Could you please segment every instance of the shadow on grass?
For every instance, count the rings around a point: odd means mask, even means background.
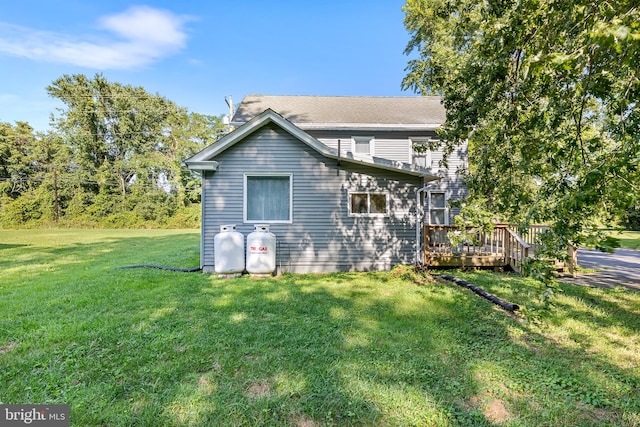
[[[578,319],[592,325],[594,330],[601,328],[619,327],[627,329],[634,335],[640,335],[640,302],[630,296],[637,291],[620,289],[603,292],[602,289],[579,287],[569,284],[561,284],[561,291],[566,295],[580,302],[579,308],[559,301],[553,301],[555,305],[570,318]]]
[[[21,244],[6,244],[0,243],[0,250],[12,249],[16,248],[20,248],[24,247],[29,245]]]
[[[398,308],[398,289],[391,288],[385,293],[371,275],[360,285],[356,275],[334,275],[330,276],[292,276],[260,281],[240,279],[226,281],[214,280],[194,294],[182,293],[172,301],[164,300],[149,311],[164,314],[154,319],[153,324],[161,331],[187,331],[169,348],[163,359],[179,371],[177,382],[166,383],[169,392],[163,400],[162,424],[229,425],[317,425],[325,423],[335,425],[442,424],[457,417],[474,425],[489,425],[481,412],[458,410],[458,403],[444,396],[442,389],[463,401],[466,393],[476,393],[473,381],[465,370],[463,351],[451,351],[451,334],[443,326],[450,322],[456,323],[456,313],[466,302],[455,304],[436,292],[413,307]],[[159,409],[157,402],[134,413],[134,419],[143,419]],[[117,397],[124,401],[142,399],[134,393]],[[144,329],[154,327],[146,322]],[[148,369],[155,370],[155,361]],[[344,284],[335,284],[344,278]]]
[[[117,238],[32,251],[32,262],[50,267],[29,274],[31,289],[14,289],[2,306],[1,333],[13,346],[0,357],[0,381],[8,385],[0,394],[0,402],[71,403],[73,424],[84,425],[497,425],[511,421],[519,425],[547,425],[622,424],[624,412],[638,411],[638,375],[583,349],[552,340],[456,285],[417,286],[384,273],[285,276],[266,280],[236,279],[222,281],[211,276],[152,270],[114,270],[119,265],[147,263],[189,266],[197,261],[198,235],[143,238]],[[26,270],[30,261],[20,260]]]

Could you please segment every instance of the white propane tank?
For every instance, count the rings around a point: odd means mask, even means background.
[[[269,225],[255,225],[255,231],[247,235],[246,262],[246,270],[253,276],[267,276],[272,275],[276,268],[276,238],[274,234],[269,231]]]
[[[240,276],[244,270],[245,266],[244,251],[244,237],[241,233],[236,231],[236,224],[230,225],[221,225],[219,233],[214,236],[214,257],[215,271],[221,277],[231,277]]]

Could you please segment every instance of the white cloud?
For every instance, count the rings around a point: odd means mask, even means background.
[[[135,6],[117,15],[106,16],[99,19],[98,26],[107,32],[106,36],[93,35],[82,37],[36,30],[0,22],[0,52],[39,61],[57,62],[98,69],[127,69],[140,67],[176,53],[186,46],[187,35],[183,28],[186,18],[178,16],[169,11],[143,6]]]

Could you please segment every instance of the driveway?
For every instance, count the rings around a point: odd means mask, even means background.
[[[595,273],[579,274],[577,278],[568,277],[564,277],[559,280],[579,285],[590,286],[612,287],[621,286],[640,291],[640,251],[628,249],[618,249],[612,254],[597,251],[582,249],[578,249],[578,263],[580,267],[590,269],[599,270]]]

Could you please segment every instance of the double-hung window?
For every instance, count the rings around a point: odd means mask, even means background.
[[[387,194],[383,193],[354,192],[349,194],[349,214],[353,216],[384,216],[388,215],[388,210],[389,210]]]
[[[448,217],[447,210],[445,192],[430,191],[429,194],[428,206],[429,214],[429,225],[447,225],[448,221]]]
[[[245,174],[244,179],[244,222],[253,223],[259,222],[272,223],[292,223],[292,174]]]

